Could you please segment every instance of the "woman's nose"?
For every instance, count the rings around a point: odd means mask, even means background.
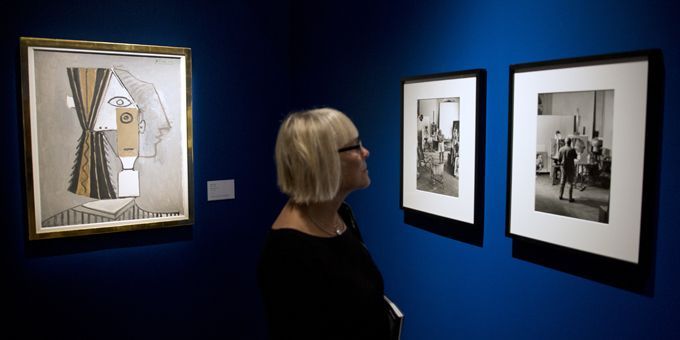
[[[362,150],[362,155],[364,158],[368,158],[370,154],[370,151],[364,146],[362,146],[361,152]]]

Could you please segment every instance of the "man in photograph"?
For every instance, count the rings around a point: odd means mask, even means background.
[[[566,138],[565,145],[559,149],[559,160],[561,168],[561,172],[560,191],[559,200],[564,200],[563,196],[565,185],[568,181],[569,185],[569,202],[573,202],[575,201],[572,196],[573,192],[574,181],[576,170],[575,159],[577,158],[577,154],[575,149],[571,147],[571,138]]]

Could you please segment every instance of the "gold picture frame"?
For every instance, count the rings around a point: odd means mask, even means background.
[[[194,224],[192,127],[191,54],[190,48],[38,38],[20,37],[22,99],[28,222],[28,239],[34,240],[177,226]]]

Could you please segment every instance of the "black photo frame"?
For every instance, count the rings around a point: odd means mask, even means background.
[[[568,253],[574,250],[636,265],[641,262],[654,221],[651,204],[657,184],[657,153],[659,109],[659,50],[647,50],[622,53],[510,65],[508,172],[506,235],[522,241],[535,241],[565,249]],[[540,160],[538,156],[548,154],[547,159]]]
[[[402,109],[401,188],[400,207],[405,211],[406,221],[421,221],[424,228],[443,234],[451,235],[443,225],[455,225],[471,232],[473,243],[478,243],[483,229],[485,123],[486,71],[482,69],[469,70],[404,78],[401,82],[402,98]]]

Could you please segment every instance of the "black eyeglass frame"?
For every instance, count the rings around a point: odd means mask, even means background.
[[[357,144],[344,147],[338,149],[337,151],[340,153],[348,151],[357,149],[361,149],[363,146],[362,142],[360,139]]]

